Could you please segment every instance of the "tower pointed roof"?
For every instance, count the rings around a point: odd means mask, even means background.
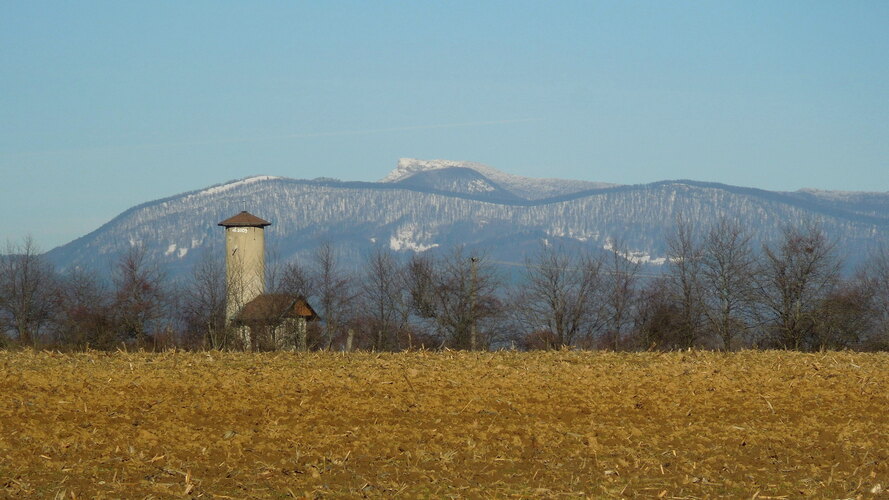
[[[218,223],[219,226],[230,227],[263,227],[271,225],[271,223],[251,214],[245,210],[236,215],[229,218]]]

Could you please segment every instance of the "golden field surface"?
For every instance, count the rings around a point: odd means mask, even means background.
[[[608,353],[567,351],[520,353],[414,352],[391,354],[357,353],[68,353],[0,352],[0,496],[15,498],[272,498],[311,497],[497,498],[624,497],[683,498],[721,497],[742,498],[886,498],[889,483],[889,354],[757,352]]]

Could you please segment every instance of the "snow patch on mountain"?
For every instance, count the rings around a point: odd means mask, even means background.
[[[184,247],[178,247],[178,245],[174,243],[169,245],[167,249],[164,253],[165,256],[169,256],[176,253],[178,258],[180,259],[184,258],[187,254],[190,248]]]
[[[396,230],[390,239],[390,248],[395,251],[408,251],[421,252],[440,246],[431,242],[431,234],[425,231],[421,231],[419,225],[413,223],[404,225]]]
[[[604,250],[611,251],[630,261],[631,262],[639,264],[648,264],[660,266],[666,263],[667,259],[666,257],[662,257],[654,258],[649,254],[643,251],[635,251],[627,249],[627,251],[623,252],[615,249],[613,240],[607,237],[603,247]]]
[[[282,177],[264,175],[260,175],[246,178],[211,187],[198,192],[197,194],[204,195],[215,195],[250,184],[263,181],[279,179]]]
[[[596,241],[599,237],[599,232],[581,231],[575,230],[574,228],[556,227],[547,232],[549,235],[555,237],[573,239],[582,242],[586,242],[591,240]]]

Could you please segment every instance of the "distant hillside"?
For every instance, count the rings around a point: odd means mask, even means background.
[[[503,174],[477,164],[439,161],[434,168],[424,168],[432,163],[403,159],[392,173],[379,183],[300,180],[265,176],[253,177],[146,203],[129,209],[93,232],[47,253],[60,267],[91,266],[106,270],[130,245],[143,244],[152,258],[165,265],[173,275],[187,272],[203,251],[220,253],[224,235],[216,223],[242,210],[245,199],[249,210],[274,224],[267,231],[268,248],[277,259],[307,258],[320,241],[330,241],[340,249],[347,262],[357,265],[368,250],[378,244],[406,254],[461,244],[486,249],[497,261],[518,262],[543,239],[598,251],[607,251],[615,238],[628,245],[632,258],[653,266],[663,262],[666,237],[678,213],[704,228],[723,215],[739,221],[753,232],[756,244],[778,238],[782,225],[807,220],[818,221],[838,245],[838,251],[851,265],[859,261],[870,249],[889,240],[889,193],[849,193],[834,195],[808,191],[785,193],[691,181],[666,181],[634,186],[614,186],[578,181],[536,180]]]

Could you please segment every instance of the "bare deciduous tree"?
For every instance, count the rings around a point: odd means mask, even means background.
[[[680,317],[677,334],[677,338],[680,342],[679,347],[692,347],[700,340],[704,316],[704,304],[702,280],[702,259],[703,253],[701,245],[696,241],[694,229],[690,223],[681,217],[676,220],[674,233],[667,237],[668,259],[665,284],[674,304],[678,309]]]
[[[274,292],[305,298],[309,303],[316,303],[318,296],[313,281],[312,273],[297,261],[292,261],[283,266]],[[308,328],[306,321],[294,323],[291,335],[294,342],[294,348],[300,351],[307,351],[311,343],[313,345],[317,344],[317,328]],[[314,340],[310,343],[309,334],[313,334]]]
[[[367,258],[360,287],[362,300],[368,313],[371,325],[368,325],[373,333],[372,347],[376,350],[396,350],[400,345],[396,334],[403,329],[407,321],[408,317],[404,274],[391,250],[383,248],[376,248]]]
[[[790,226],[784,227],[782,240],[776,245],[764,247],[764,267],[759,289],[760,302],[765,308],[777,343],[785,348],[797,350],[811,348],[815,337],[815,307],[824,299],[837,283],[840,270],[840,262],[833,254],[834,244],[828,240],[820,226],[807,222],[803,227]]]
[[[58,304],[57,282],[55,272],[51,265],[45,260],[31,237],[26,237],[19,246],[8,241],[4,255],[0,257],[0,323],[5,323],[15,333],[20,344],[28,346],[36,346],[45,327],[49,325]]]
[[[165,287],[166,276],[156,264],[149,261],[143,247],[132,246],[121,258],[114,272],[115,298],[113,307],[122,341],[134,341],[140,345],[145,345],[151,336],[163,332],[163,321],[170,318],[171,294]]]
[[[680,347],[682,344],[677,337],[680,330],[681,316],[669,293],[665,278],[662,276],[649,282],[639,292],[635,314],[635,347],[647,350],[659,349],[664,350],[669,350]]]
[[[434,297],[436,284],[435,275],[434,259],[428,254],[417,254],[412,256],[407,266],[407,283],[411,301],[411,305],[414,312],[419,318],[430,319],[434,318],[435,314],[435,301]]]
[[[316,288],[317,302],[321,309],[320,314],[323,324],[323,338],[324,348],[329,350],[341,328],[347,320],[349,311],[346,306],[353,300],[353,283],[350,276],[342,270],[334,248],[328,241],[318,247],[314,255],[314,270],[312,282]]]
[[[299,296],[307,298],[314,298],[315,287],[313,283],[313,277],[311,271],[297,261],[292,261],[284,265],[280,273],[280,277],[277,281],[277,285],[272,290],[277,293],[285,293]]]
[[[857,348],[872,330],[874,326],[875,320],[872,297],[872,290],[864,280],[850,280],[839,284],[827,293],[814,307],[814,333],[811,348],[820,350],[829,349],[844,349]]]
[[[637,286],[638,276],[641,264],[630,259],[630,254],[625,244],[621,241],[612,239],[612,254],[604,261],[601,271],[603,276],[600,301],[602,308],[600,323],[601,327],[601,343],[603,347],[614,350],[619,349],[624,341],[633,324],[638,293]]]
[[[59,316],[57,320],[57,341],[62,344],[77,348],[110,349],[116,340],[116,334],[110,306],[111,298],[107,286],[94,272],[78,268],[74,268],[67,271],[61,278]]]
[[[547,348],[557,348],[574,344],[579,340],[589,341],[600,326],[601,306],[598,301],[602,288],[601,262],[584,255],[579,256],[559,247],[542,244],[536,255],[525,262],[526,279],[513,303],[520,323],[547,343]],[[544,337],[540,332],[549,332]]]
[[[889,350],[889,249],[882,246],[872,253],[859,272],[857,279],[858,286],[865,286],[870,299],[869,310],[872,316],[872,321],[870,330],[862,341],[862,348],[869,350]]]
[[[437,260],[427,256],[415,256],[408,267],[408,283],[414,311],[420,317],[430,322],[444,346],[460,349],[478,349],[487,347],[495,336],[496,326],[492,320],[502,315],[502,304],[497,295],[501,283],[488,259],[478,255],[466,255],[462,247],[456,247],[453,252]]]
[[[750,244],[750,235],[737,223],[723,218],[708,231],[702,248],[700,277],[703,287],[704,311],[708,326],[721,339],[723,349],[730,351],[736,347],[738,339],[748,331],[754,323],[753,316],[756,289],[754,285],[758,272],[758,263]]]
[[[209,253],[204,253],[194,267],[182,295],[181,311],[186,330],[185,341],[193,347],[209,347],[215,349],[231,349],[235,335],[226,324],[226,279],[224,261],[215,258]]]

